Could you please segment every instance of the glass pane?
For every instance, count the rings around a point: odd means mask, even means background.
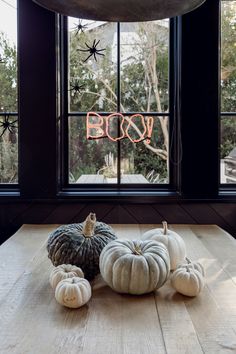
[[[231,117],[224,118],[221,119],[221,183],[236,183],[236,116]]]
[[[116,95],[117,77],[117,49],[116,45],[117,31],[117,25],[118,24],[69,18],[69,73],[68,77],[69,97],[69,111],[74,112],[78,111],[83,112],[91,111],[110,112],[116,111],[117,99]],[[94,46],[99,53],[91,54],[90,50]]]
[[[169,20],[134,23],[121,23],[120,43],[121,63],[121,110],[124,112],[168,112],[169,108],[168,82],[169,28]]]
[[[152,183],[156,184],[165,183],[169,183],[168,166],[168,159],[166,146],[168,145],[168,117],[155,117],[154,120],[153,129],[149,145],[145,140],[135,143],[131,141],[135,139],[139,140],[141,136],[140,132],[144,132],[144,128],[140,120],[133,123],[139,128],[139,134],[134,126],[129,128],[129,134],[130,138],[121,141],[121,171],[122,175],[121,180],[122,183],[134,183],[141,184]],[[146,122],[149,117],[145,117]],[[165,136],[163,133],[165,131]]]
[[[8,0],[8,1],[0,1],[0,183],[16,183],[18,179],[18,148],[17,113],[17,54],[16,50],[17,46],[17,1]]]
[[[236,97],[235,93],[236,89],[236,31],[236,1],[231,1],[227,0],[221,2],[222,13],[221,24],[221,112],[236,112]]]
[[[86,120],[86,116],[82,117],[71,117],[69,120],[69,183],[73,183],[86,184],[90,183],[94,184],[101,183],[117,183],[117,143],[105,138],[91,140],[87,139]],[[110,125],[111,127],[109,131],[112,137],[116,127],[112,120]],[[97,122],[96,117],[91,117],[89,122],[96,124]],[[95,136],[99,131],[94,129],[90,131],[91,135]]]

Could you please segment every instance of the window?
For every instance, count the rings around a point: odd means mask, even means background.
[[[64,57],[64,76],[64,86],[60,91],[69,93],[64,95],[64,101],[66,125],[64,138],[66,147],[65,166],[66,183],[81,185],[93,184],[132,185],[166,185],[170,183],[169,160],[169,136],[171,109],[169,70],[170,40],[170,21],[166,20],[137,23],[109,23],[68,18],[68,41],[64,48],[68,47],[68,56]],[[89,48],[94,44],[99,51],[92,56]],[[94,138],[101,135],[108,135],[109,137]],[[117,111],[121,114],[109,117]],[[96,112],[90,114],[86,120],[88,112]],[[93,127],[89,130],[88,123]]]
[[[234,0],[221,1],[221,183],[236,184],[236,39],[235,35],[236,31],[236,1]]]
[[[18,179],[18,149],[17,112],[18,111],[17,104],[17,54],[16,50],[17,46],[17,0],[10,0],[6,1],[0,1],[0,184],[8,184],[17,183]]]

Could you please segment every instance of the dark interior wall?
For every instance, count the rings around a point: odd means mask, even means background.
[[[180,202],[143,204],[139,202],[134,203],[104,202],[91,202],[93,203],[84,202],[80,203],[76,202],[47,202],[49,203],[37,202],[5,203],[0,204],[0,241],[1,243],[14,233],[23,223],[40,224],[62,224],[67,223],[80,222],[84,220],[90,211],[95,212],[98,220],[108,223],[130,224],[137,223],[160,223],[166,219],[169,223],[182,224],[216,224],[224,229],[236,237],[236,203],[224,203]]]

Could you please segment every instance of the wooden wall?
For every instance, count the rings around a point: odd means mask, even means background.
[[[131,223],[161,223],[161,221],[166,220],[170,223],[193,224],[216,224],[224,229],[236,237],[236,203],[229,203],[222,202],[213,203],[191,202],[177,202],[155,203],[151,204],[111,202],[85,203],[59,201],[55,202],[22,202],[10,203],[8,202],[0,204],[0,241],[1,243],[14,233],[23,223],[38,224],[50,224],[82,222],[90,211],[96,212],[98,220],[108,223],[121,223],[126,224]]]

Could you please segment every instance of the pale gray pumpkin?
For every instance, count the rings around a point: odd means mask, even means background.
[[[83,223],[64,225],[58,228],[49,235],[47,246],[48,256],[51,260],[54,266],[57,266],[61,264],[71,264],[80,267],[84,273],[86,279],[93,279],[99,272],[99,257],[102,250],[108,243],[116,238],[115,232],[113,230],[110,226],[104,223],[96,221],[96,215],[91,212]]]
[[[187,261],[184,263],[182,263],[178,265],[177,269],[180,268],[192,268],[197,270],[204,276],[205,276],[205,272],[204,268],[201,263],[200,263],[196,261],[192,261],[188,258],[186,256],[185,260]]]
[[[66,264],[62,264],[52,269],[51,274],[50,272],[49,282],[53,289],[55,289],[58,283],[62,280],[68,278],[77,277],[84,278],[84,274],[82,270],[78,267],[74,265]]]
[[[91,287],[89,283],[86,279],[78,277],[74,277],[72,278],[68,278],[60,281],[57,285],[55,291],[55,297],[58,303],[64,306],[71,308],[78,308],[82,306],[87,303],[90,299],[91,297]]]
[[[203,288],[205,283],[203,275],[197,270],[192,267],[185,267],[181,268],[177,268],[171,276],[171,284],[174,289],[178,292],[184,295],[192,297],[193,296],[197,296]]]
[[[168,229],[167,221],[162,221],[163,227],[164,228],[160,228],[152,229],[144,233],[141,238],[144,240],[149,239],[155,240],[164,244],[167,248],[169,252],[170,258],[170,262],[171,270],[175,270],[177,267],[177,265],[184,261],[186,253],[186,249],[184,241],[180,235],[173,231]]]
[[[168,278],[170,269],[170,262],[168,250],[163,244],[153,240],[145,240],[147,241],[136,240],[132,241],[123,239],[118,239],[118,240],[110,242],[103,250],[100,256],[100,268],[101,274],[106,283],[114,290],[120,293],[126,293],[139,295],[141,294],[148,293],[162,286]]]

